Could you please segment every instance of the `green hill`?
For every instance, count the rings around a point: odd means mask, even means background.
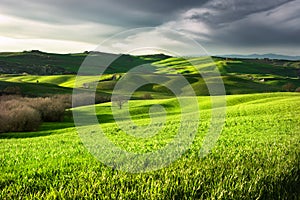
[[[49,75],[72,74],[76,74],[79,68],[89,52],[68,54],[58,54],[42,52],[37,50],[32,51],[16,52],[4,52],[0,53],[0,74],[23,74],[23,73],[35,75]],[[123,73],[135,66],[156,61],[170,57],[162,54],[161,54],[156,55],[135,56],[127,55],[114,55],[119,58],[113,62],[107,69],[106,73]],[[110,55],[106,53],[96,52],[94,54],[106,55],[108,56]]]
[[[108,66],[102,77],[87,74],[81,77],[79,82],[76,87],[80,87],[84,89],[89,89],[96,87],[99,92],[111,93],[117,81],[129,70],[139,66],[147,66],[147,72],[143,71],[139,72],[139,79],[147,81],[155,80],[155,73],[165,77],[167,86],[176,83],[177,75],[183,75],[194,89],[197,95],[209,95],[205,82],[202,75],[209,72],[215,64],[220,72],[226,89],[226,94],[238,94],[264,92],[275,92],[288,90],[283,87],[287,84],[291,85],[291,92],[300,86],[300,61],[273,60],[267,59],[233,59],[214,57],[213,60],[207,57],[192,57],[182,58],[172,57],[161,54],[155,55],[134,56],[130,55],[113,55],[119,57]],[[81,64],[89,52],[74,54],[53,54],[37,51],[28,51],[15,53],[0,53],[0,91],[9,86],[19,86],[22,90],[23,94],[32,94],[32,87],[36,90],[33,92],[37,95],[56,93],[71,93],[75,80],[76,74]],[[138,89],[133,98],[140,98],[146,94],[150,94],[155,98],[167,98],[173,95],[169,91],[160,86],[153,84],[149,84]],[[103,57],[112,55],[99,52],[94,52],[95,56],[100,55]]]

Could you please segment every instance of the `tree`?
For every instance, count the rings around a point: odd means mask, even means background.
[[[284,90],[288,92],[292,92],[295,88],[295,85],[292,83],[285,83],[287,84],[283,85],[282,89],[283,87],[283,91]]]
[[[126,96],[120,95],[114,95],[113,97],[112,95],[111,102],[119,107],[119,109],[122,109],[124,103],[128,102],[128,98]]]

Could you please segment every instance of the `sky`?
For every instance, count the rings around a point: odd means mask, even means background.
[[[151,46],[160,47],[167,50],[177,52],[183,49],[188,54],[198,54],[195,49],[185,49],[180,45],[187,44],[177,36],[165,30],[171,30],[200,44],[207,53],[211,55],[264,53],[273,53],[289,55],[300,55],[300,0],[174,0],[63,0],[28,0],[24,1],[10,0],[0,0],[0,51],[9,51],[38,50],[50,52],[64,53],[90,51],[96,49],[106,51],[111,49],[98,45],[109,39],[111,45],[116,46],[121,53],[132,52],[138,46],[147,47]],[[120,35],[122,42],[115,40],[114,35]],[[122,34],[130,29],[129,34]]]

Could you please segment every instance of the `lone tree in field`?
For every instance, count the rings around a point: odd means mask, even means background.
[[[128,102],[128,98],[126,96],[120,95],[114,95],[113,97],[112,95],[111,102],[119,107],[119,109],[122,109],[124,103]]]

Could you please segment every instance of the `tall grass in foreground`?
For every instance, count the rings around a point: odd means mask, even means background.
[[[190,149],[178,160],[169,166],[160,170],[141,174],[131,174],[111,169],[97,161],[85,148],[81,142],[74,128],[60,128],[62,123],[43,124],[44,130],[36,133],[10,133],[0,135],[0,199],[32,199],[37,198],[60,199],[77,199],[81,198],[94,199],[299,199],[299,156],[300,148],[299,117],[300,95],[288,93],[273,93],[275,94],[235,95],[228,97],[227,117],[224,129],[218,142],[211,154],[204,158],[198,157],[203,137],[209,124],[209,99],[200,97],[201,119],[198,135]],[[133,141],[116,128],[111,118],[110,104],[106,103],[97,106],[99,120],[103,123],[102,127],[109,138],[125,149],[132,151],[139,151],[143,152],[155,149],[164,144],[172,138],[173,128],[169,126],[160,141],[156,139],[145,142]],[[173,109],[170,118],[177,120],[179,109],[172,100],[153,100],[149,101],[131,101],[131,110],[134,115],[133,118],[143,124],[143,118],[148,117],[147,110],[149,105],[163,103]],[[93,130],[93,124],[86,129]],[[150,122],[146,118],[145,123]]]

